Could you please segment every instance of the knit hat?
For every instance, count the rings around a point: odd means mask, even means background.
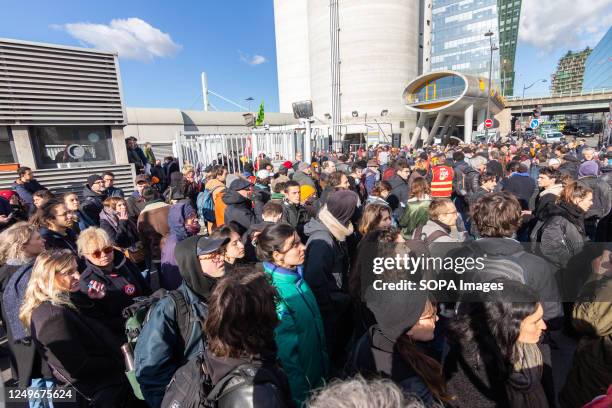
[[[550,158],[547,163],[547,164],[549,167],[555,165],[559,165],[561,164],[559,160],[556,158]]]
[[[237,191],[244,190],[250,188],[252,184],[247,180],[239,177],[233,181],[232,182],[229,187],[230,190]]]
[[[579,177],[592,176],[597,176],[599,173],[599,167],[597,163],[591,160],[587,161],[586,161],[580,165],[578,173]]]
[[[90,175],[87,179],[87,185],[90,187],[95,183],[98,181],[103,180],[103,179],[100,175],[94,174],[92,175]]]
[[[298,166],[298,171],[302,171],[306,169],[310,166],[310,164],[305,162],[300,162],[300,164]]]
[[[353,191],[347,190],[340,190],[331,193],[328,197],[327,204],[328,211],[343,225],[347,225],[353,216],[358,203],[358,196]]]
[[[281,165],[284,167],[289,170],[290,169],[292,169],[293,165],[291,161],[286,161]]]
[[[428,297],[426,290],[415,290],[408,294],[404,291],[396,290],[375,291],[373,287],[367,287],[364,298],[368,308],[374,315],[379,328],[390,340],[395,341],[418,322],[423,312]]]
[[[304,202],[316,192],[315,188],[310,185],[306,184],[300,186],[300,202]]]
[[[225,181],[226,186],[230,186],[233,181],[239,178],[239,176],[235,174],[228,174],[226,177],[226,183]]]

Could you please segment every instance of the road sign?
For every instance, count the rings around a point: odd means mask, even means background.
[[[485,120],[484,124],[487,129],[488,127],[488,129],[493,127],[493,121],[492,119],[488,119],[486,120]]]
[[[538,119],[532,119],[530,123],[530,127],[533,129],[536,129],[539,125],[540,123]]]

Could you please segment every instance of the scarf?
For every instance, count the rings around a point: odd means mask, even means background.
[[[113,210],[105,207],[100,213],[100,221],[105,220],[113,229],[116,232],[118,228],[119,222],[118,217]]]
[[[517,360],[514,365],[513,372],[508,379],[506,388],[509,399],[510,406],[514,408],[548,408],[548,402],[541,381],[543,370],[543,358],[540,350],[537,344],[530,344],[517,342],[515,349]]]
[[[555,184],[547,188],[540,193],[540,196],[543,196],[547,194],[553,194],[558,197],[561,193],[563,189],[563,185],[561,184]]]
[[[574,204],[566,201],[561,201],[557,206],[562,210],[559,215],[566,219],[577,228],[581,235],[585,236],[585,231],[584,220],[585,212],[580,208]]]
[[[351,222],[347,227],[341,224],[329,211],[325,206],[319,212],[318,218],[329,230],[336,240],[340,242],[344,242],[348,236],[353,233],[353,226]]]

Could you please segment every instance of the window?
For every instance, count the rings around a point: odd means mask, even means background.
[[[9,128],[5,126],[0,126],[0,163],[12,163],[16,162],[14,151],[14,146],[11,133]]]
[[[38,126],[29,128],[32,142],[36,157],[38,168],[54,168],[79,167],[94,164],[112,164],[113,162],[110,134],[108,127],[83,126],[76,127],[66,126]]]

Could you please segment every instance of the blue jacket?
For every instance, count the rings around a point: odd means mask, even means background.
[[[23,202],[27,204],[29,212],[29,214],[33,214],[36,209],[33,204],[33,194],[40,190],[46,190],[46,188],[40,184],[37,180],[33,179],[28,182],[23,184],[13,183],[12,188],[19,196]]]
[[[160,407],[163,399],[166,387],[171,380],[176,370],[180,367],[189,359],[204,349],[203,329],[198,321],[193,323],[190,335],[182,354],[178,356],[180,349],[181,336],[176,318],[176,307],[172,298],[165,295],[154,307],[151,311],[148,322],[144,325],[135,349],[134,358],[136,377],[146,401],[152,408]],[[181,291],[192,311],[199,320],[204,321],[208,313],[208,306],[200,300],[184,282],[177,290]]]

